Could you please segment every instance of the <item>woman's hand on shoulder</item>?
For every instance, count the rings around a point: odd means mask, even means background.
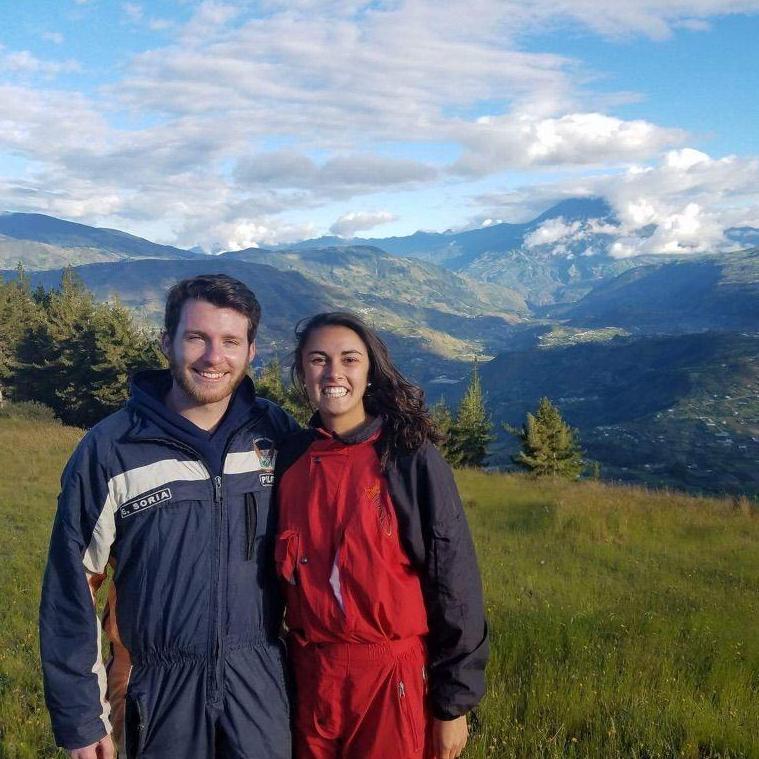
[[[445,720],[433,719],[433,725],[432,734],[434,755],[435,759],[456,759],[460,757],[466,745],[468,736],[468,729],[466,716],[464,715],[452,720]]]

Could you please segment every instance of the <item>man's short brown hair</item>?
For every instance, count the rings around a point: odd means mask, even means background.
[[[260,305],[254,293],[241,281],[224,274],[207,274],[185,279],[172,286],[167,296],[164,321],[164,329],[170,341],[174,339],[181,316],[182,307],[187,300],[206,301],[219,308],[229,308],[243,314],[248,319],[248,339],[250,344],[254,341],[260,319],[261,311]]]

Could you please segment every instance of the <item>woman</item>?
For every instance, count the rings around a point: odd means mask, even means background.
[[[275,561],[285,589],[289,643],[297,691],[294,740],[298,759],[453,759],[461,754],[467,739],[466,713],[483,697],[487,641],[480,581],[472,542],[450,469],[432,444],[436,434],[419,388],[406,381],[391,362],[385,344],[357,316],[346,313],[324,313],[311,318],[297,334],[293,379],[316,410],[310,426],[283,445],[277,458],[278,534]]]

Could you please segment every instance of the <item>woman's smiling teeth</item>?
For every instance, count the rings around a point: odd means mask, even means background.
[[[348,389],[344,387],[331,386],[329,387],[324,387],[321,389],[321,393],[329,398],[338,398],[346,396],[348,393]]]

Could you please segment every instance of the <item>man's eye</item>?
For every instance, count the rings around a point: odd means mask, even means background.
[[[239,341],[235,340],[227,340],[223,342],[226,344],[225,345],[233,347],[235,347],[239,345]]]

